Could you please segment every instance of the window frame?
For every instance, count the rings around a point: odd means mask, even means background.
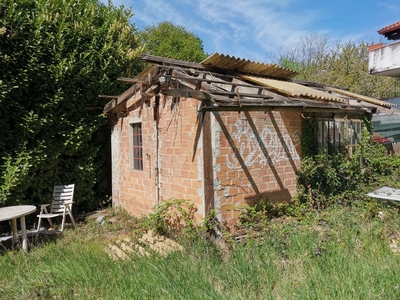
[[[132,170],[139,171],[143,171],[144,169],[143,156],[143,143],[142,126],[142,122],[130,122],[130,169]]]
[[[336,152],[344,153],[350,158],[353,154],[357,145],[361,139],[362,129],[363,124],[362,120],[352,120],[344,118],[318,118],[318,142],[320,147],[324,147],[328,149],[328,151],[333,149]]]

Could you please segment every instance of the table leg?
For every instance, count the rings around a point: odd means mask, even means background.
[[[27,238],[26,225],[25,220],[25,216],[21,216],[20,219],[21,228],[22,234],[22,248],[24,252],[27,252],[28,250]]]
[[[17,223],[16,219],[12,219],[11,221],[12,229],[12,249],[14,249],[14,245],[17,240],[18,240],[17,227]]]

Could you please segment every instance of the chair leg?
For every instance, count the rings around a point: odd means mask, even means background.
[[[40,230],[40,226],[42,221],[42,216],[41,218],[39,214],[39,218],[36,232],[38,232]],[[47,219],[50,226],[53,227],[53,224],[50,218],[45,218]]]
[[[40,230],[41,220],[42,222],[42,217],[39,217],[37,228],[36,232],[37,232]]]
[[[68,211],[68,213],[70,217],[72,223],[75,228],[75,221],[71,211]]]
[[[63,232],[65,223],[66,214],[65,210],[64,210],[62,222],[61,228],[61,232]]]

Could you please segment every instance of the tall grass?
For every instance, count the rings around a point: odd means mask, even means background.
[[[20,252],[4,252],[0,259],[0,299],[396,299],[400,298],[400,255],[391,252],[389,246],[390,239],[400,233],[400,217],[395,208],[379,204],[379,210],[383,212],[383,219],[363,205],[356,205],[352,207],[330,208],[318,214],[311,215],[300,221],[290,218],[273,220],[264,228],[259,237],[239,242],[231,242],[227,256],[217,247],[206,239],[201,238],[185,243],[185,250],[165,257],[155,254],[148,257],[133,256],[129,259],[115,261],[108,256],[104,250],[108,242],[100,226],[94,224],[66,231],[59,239],[34,246],[26,256]]]

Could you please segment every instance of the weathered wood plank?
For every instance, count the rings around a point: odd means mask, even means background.
[[[145,54],[140,56],[140,60],[141,59],[147,62],[159,64],[168,65],[180,66],[185,67],[199,69],[204,69],[204,66],[198,63],[192,62],[183,61],[175,59],[168,58],[155,56],[147,54]]]
[[[207,100],[211,101],[214,97],[210,94],[202,91],[197,90],[185,89],[163,89],[162,88],[161,93],[168,96],[176,97],[193,98],[201,100]]]
[[[161,93],[168,96],[178,97],[193,98],[201,100],[208,100],[213,101],[218,98],[223,99],[229,101],[229,99],[235,100],[231,98],[226,97],[222,98],[217,96],[217,95],[237,97],[237,93],[229,92],[217,91],[211,94],[206,92],[202,91],[187,89],[161,89]],[[272,97],[264,95],[250,94],[238,94],[241,96],[241,100],[245,102],[248,101],[254,101],[246,98],[263,99],[272,99]]]
[[[104,113],[108,113],[109,112],[119,105],[128,98],[133,95],[136,91],[136,85],[134,85],[127,89],[126,91],[119,95],[115,101],[109,103],[109,105],[105,108]]]
[[[218,91],[214,91],[213,94],[217,95],[221,95],[236,96],[239,94],[242,100],[242,97],[256,98],[267,99],[273,99],[273,97],[268,95],[252,94],[244,93],[240,93],[240,91],[232,92]]]
[[[244,94],[248,94],[247,97],[260,98],[268,99],[263,96],[269,96],[269,99],[275,99],[284,101],[288,99],[288,98],[270,91],[264,86],[250,85],[238,80],[234,80],[234,82],[228,82],[220,80],[215,80],[207,78],[199,78],[190,76],[176,70],[173,70],[172,75],[162,75],[168,78],[180,80],[194,89],[198,87],[198,83],[201,82],[201,89],[202,89],[211,94],[217,94],[217,92],[222,92],[220,93],[228,92],[228,87],[237,97],[236,87],[242,87],[239,89],[243,89]],[[221,84],[224,87],[218,87],[209,83]],[[239,94],[242,98],[243,94],[239,91]],[[254,96],[250,93],[254,90]],[[228,96],[233,96],[233,94]]]
[[[336,104],[330,103],[326,103],[315,101],[305,99],[291,100],[284,101],[278,100],[268,100],[264,101],[257,99],[251,100],[253,99],[241,99],[241,103],[244,105],[254,105],[271,106],[294,107],[307,107],[330,108],[342,108],[342,106]],[[221,105],[239,105],[239,101],[235,99],[220,99],[215,96],[214,100],[216,104]]]
[[[203,135],[202,133],[203,139],[203,162],[204,184],[204,195],[205,211],[205,215],[209,214],[210,210],[214,208],[214,204],[213,167],[212,146],[211,113],[209,112],[204,112],[202,119]]]
[[[343,108],[304,108],[297,106],[288,106],[284,107],[280,106],[272,106],[268,105],[264,106],[256,105],[251,105],[247,106],[243,105],[242,107],[236,106],[205,106],[201,107],[201,111],[205,112],[206,111],[301,111],[304,113],[308,112],[309,113],[333,113],[340,114],[338,113],[344,114],[349,118],[354,117],[358,117],[358,118],[366,113],[364,110],[347,110]]]
[[[118,97],[119,96],[104,95],[98,95],[99,98],[113,99],[117,99]]]
[[[127,83],[137,83],[138,81],[138,79],[136,78],[131,78],[121,77],[116,80],[121,81]]]
[[[263,86],[255,85],[251,85],[244,83],[235,83],[219,80],[204,78],[206,79],[194,77],[187,75],[188,76],[183,76],[183,74],[179,75],[173,75],[175,74],[171,75],[160,75],[167,78],[176,79],[190,80],[211,83],[215,83],[227,85],[231,86],[231,85],[235,86],[252,88],[263,89],[269,92],[270,92],[267,87]]]

